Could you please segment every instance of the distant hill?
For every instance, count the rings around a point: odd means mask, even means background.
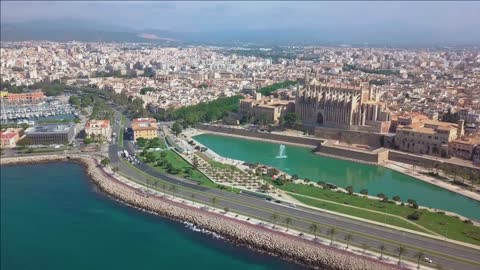
[[[155,43],[166,42],[177,42],[178,40],[174,38],[162,36],[161,33],[138,32],[129,29],[114,27],[106,25],[91,24],[84,21],[73,20],[67,21],[42,21],[14,24],[6,24],[2,23],[0,29],[1,33],[1,41],[17,41],[40,40],[45,40],[61,42],[71,41],[96,42],[129,42],[146,43],[151,42]]]
[[[125,42],[148,43],[166,45],[202,44],[215,45],[243,45],[248,44],[257,46],[294,45],[318,45],[339,46],[345,44],[356,46],[381,47],[385,46],[414,47],[428,47],[442,45],[457,46],[468,45],[479,45],[480,31],[473,32],[460,44],[444,41],[440,42],[440,33],[432,33],[418,26],[415,31],[408,31],[408,26],[404,29],[391,29],[387,26],[383,26],[376,29],[366,29],[359,27],[358,31],[342,28],[324,28],[315,30],[301,29],[287,29],[253,30],[235,29],[216,31],[180,32],[151,29],[135,30],[127,28],[93,22],[71,19],[73,20],[47,21],[35,21],[24,23],[9,24],[2,22],[1,27],[1,41],[48,40],[62,42],[73,40],[87,42]]]

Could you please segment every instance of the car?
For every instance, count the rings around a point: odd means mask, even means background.
[[[294,203],[290,203],[290,207],[296,208],[296,205]]]
[[[424,257],[423,260],[428,263],[433,263],[433,262],[430,258],[426,257]]]

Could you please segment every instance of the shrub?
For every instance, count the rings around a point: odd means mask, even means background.
[[[393,200],[399,202],[401,200],[400,196],[397,195],[393,197]]]
[[[463,221],[465,222],[464,223],[468,224],[473,225],[473,222],[471,220],[467,219]]]
[[[411,220],[419,220],[422,214],[422,212],[418,211],[414,211],[414,212],[408,215],[407,218]]]
[[[418,209],[419,207],[419,206],[415,201],[412,205],[412,206],[414,209]]]
[[[362,189],[361,191],[360,189],[360,194],[367,195],[368,195],[368,189]]]
[[[378,193],[377,196],[377,197],[382,198],[386,197],[384,196],[386,195],[382,193]]]
[[[468,237],[473,239],[478,240],[480,241],[480,233],[475,231],[464,231],[463,233]]]
[[[353,187],[351,186],[347,186],[346,189],[346,190],[350,196],[351,195],[353,194]]]

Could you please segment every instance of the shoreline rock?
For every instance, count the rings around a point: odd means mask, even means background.
[[[198,227],[223,236],[228,241],[265,253],[315,269],[336,270],[403,269],[394,265],[334,248],[258,226],[219,214],[209,212],[161,197],[152,195],[148,197],[141,196],[134,188],[114,178],[102,169],[97,161],[87,157],[75,156],[68,157],[52,155],[53,156],[39,156],[2,159],[0,163],[3,166],[10,165],[68,161],[82,164],[90,180],[103,192],[116,200],[133,207],[182,222],[188,222]]]

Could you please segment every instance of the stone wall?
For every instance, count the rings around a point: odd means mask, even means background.
[[[324,139],[337,140],[344,142],[355,144],[360,144],[367,145],[375,147],[379,147],[383,146],[382,143],[384,135],[376,133],[370,133],[358,131],[346,130],[330,128],[320,127],[315,127],[315,137]]]
[[[478,167],[471,166],[453,163],[448,160],[449,159],[444,159],[432,157],[420,156],[401,152],[393,150],[388,150],[388,160],[419,166],[424,167],[431,168],[440,164],[448,164],[453,167],[459,169],[466,169],[475,171],[480,174],[480,168]]]
[[[308,145],[316,147],[323,142],[323,140],[315,138],[299,137],[263,132],[247,131],[247,130],[232,128],[218,126],[204,125],[198,125],[196,128],[209,131],[229,134],[247,137],[258,138],[268,140],[273,140],[281,142]]]
[[[344,148],[333,145],[323,144],[317,148],[316,153],[321,155],[325,155],[337,158],[345,159],[349,160],[375,164],[382,163],[388,159],[388,150],[382,148],[375,151],[366,151],[358,150],[351,148]]]

